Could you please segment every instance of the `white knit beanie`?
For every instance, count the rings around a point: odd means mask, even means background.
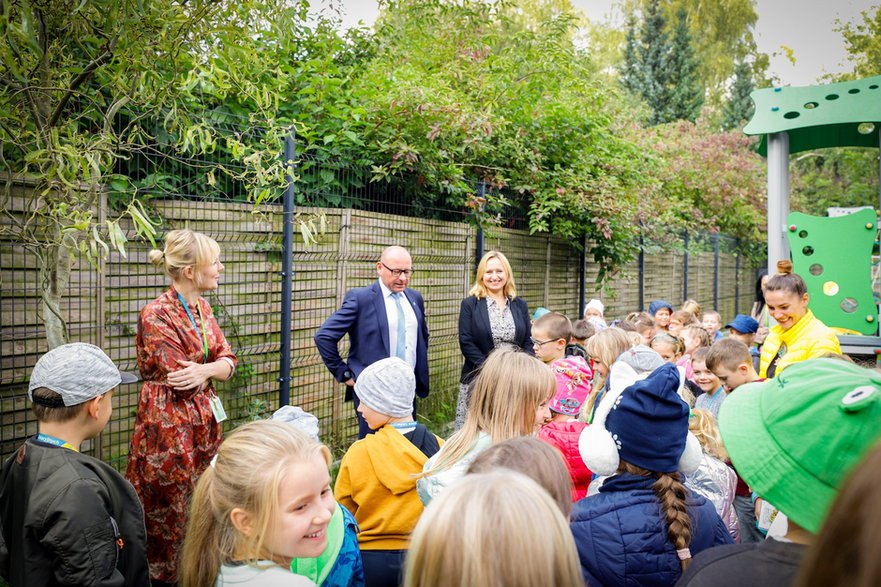
[[[413,411],[413,403],[416,385],[414,371],[405,361],[397,357],[390,357],[371,364],[360,373],[355,383],[354,390],[360,401],[373,410],[393,418],[400,418],[410,416]]]

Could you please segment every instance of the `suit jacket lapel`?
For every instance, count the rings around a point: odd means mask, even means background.
[[[374,294],[373,299],[375,313],[377,320],[382,342],[387,354],[390,356],[389,330],[388,318],[387,318],[385,302],[381,288],[377,281],[372,285]]]
[[[491,340],[492,336],[492,332],[489,317],[488,302],[487,298],[480,298],[477,302],[477,306],[476,318],[479,323],[479,328],[488,335]],[[492,347],[492,342],[489,346]]]
[[[405,289],[403,293],[409,304],[413,310],[416,316],[417,320],[417,325],[424,319],[419,308],[414,299],[413,299],[408,295],[409,289]]]

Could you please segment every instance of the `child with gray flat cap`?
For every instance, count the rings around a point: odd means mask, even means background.
[[[354,515],[360,528],[359,541],[367,586],[399,586],[402,564],[410,543],[410,535],[423,510],[423,505],[416,492],[416,476],[421,473],[426,461],[438,451],[442,441],[411,417],[416,384],[413,369],[401,358],[391,357],[373,363],[363,370],[356,381],[354,391],[360,401],[358,410],[374,433],[354,443],[343,457],[334,491],[335,498]]]
[[[28,394],[39,423],[39,433],[24,443],[6,462],[0,472],[0,574],[14,587],[29,585],[130,586],[149,585],[143,508],[134,489],[112,466],[79,452],[81,443],[101,433],[111,416],[113,391],[122,383],[136,382],[138,377],[120,371],[100,348],[83,342],[61,345],[42,356],[33,369],[29,383]]]

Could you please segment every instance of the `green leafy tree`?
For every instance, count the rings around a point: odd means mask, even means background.
[[[742,61],[737,64],[735,71],[735,78],[727,101],[723,110],[722,128],[726,130],[739,129],[752,117],[754,110],[754,105],[750,96],[755,87],[753,80],[753,71],[749,63]]]
[[[660,8],[668,15],[675,15],[681,10],[686,11],[695,53],[699,58],[698,75],[702,86],[706,88],[708,106],[715,111],[720,111],[725,100],[728,83],[734,73],[735,63],[749,57],[754,64],[758,78],[763,79],[768,63],[768,57],[757,50],[753,34],[758,18],[754,0],[718,0],[711,2],[700,0],[664,0]],[[644,8],[654,0],[637,0],[637,4]]]
[[[473,182],[479,179],[492,185],[485,207],[487,219],[503,205],[510,205],[528,216],[532,230],[553,232],[577,239],[586,232],[591,238],[593,256],[608,273],[635,254],[634,217],[644,212],[650,216],[651,200],[639,197],[652,179],[648,170],[656,161],[642,157],[624,133],[630,115],[615,106],[615,90],[593,78],[590,58],[576,48],[571,37],[576,20],[567,13],[542,21],[538,26],[518,24],[514,5],[476,1],[455,2],[425,1],[384,2],[375,37],[376,55],[357,83],[370,130],[364,139],[375,162],[376,180],[411,177],[420,190],[417,197],[465,210],[484,204],[477,201]]]
[[[845,24],[838,29],[842,34],[845,40],[847,50],[855,64],[853,73],[857,77],[869,77],[881,74],[881,6],[874,7],[874,14],[869,10],[861,12],[863,22],[855,25],[849,23]]]
[[[748,241],[761,240],[765,229],[766,199],[765,162],[753,149],[754,139],[736,131],[717,133],[706,120],[694,125],[686,120],[647,128],[640,141],[646,151],[656,154],[665,163],[657,169],[656,179],[672,216],[680,219],[680,225],[712,231],[720,231]]]
[[[793,207],[813,215],[826,216],[828,207],[847,207],[870,206],[877,209],[879,196],[878,173],[878,150],[862,148],[831,148],[807,152],[794,157],[792,163],[792,187]]]
[[[264,49],[271,46],[294,47],[306,27],[307,5],[304,1],[270,4],[247,1],[192,0],[184,3],[173,0],[58,0],[38,2],[9,0],[3,6],[0,23],[5,41],[0,47],[0,127],[7,196],[13,188],[12,178],[29,183],[25,214],[6,208],[10,199],[4,198],[3,210],[12,221],[3,225],[3,236],[29,247],[40,260],[43,318],[50,348],[67,341],[66,323],[60,306],[75,258],[96,262],[113,247],[124,253],[126,237],[118,222],[122,216],[130,217],[139,233],[151,239],[156,229],[129,176],[119,171],[134,154],[172,148],[181,156],[194,156],[227,148],[231,157],[246,164],[241,177],[256,200],[278,191],[284,182],[278,157],[280,135],[292,121],[276,121],[277,105],[286,98],[264,82],[276,72],[277,55]],[[224,113],[247,115],[248,124],[265,129],[256,140],[245,140],[240,136],[218,137],[209,120]],[[123,212],[100,223],[94,212],[111,185],[123,203]],[[205,179],[209,184],[224,167],[205,165]]]

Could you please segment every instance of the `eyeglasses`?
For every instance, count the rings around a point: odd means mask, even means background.
[[[534,346],[538,346],[540,347],[545,344],[547,343],[554,342],[558,340],[560,340],[560,338],[554,338],[543,341],[540,341],[530,336],[530,340]]]
[[[412,275],[415,269],[393,269],[389,267],[382,262],[379,263],[396,278],[402,276],[408,277]]]

